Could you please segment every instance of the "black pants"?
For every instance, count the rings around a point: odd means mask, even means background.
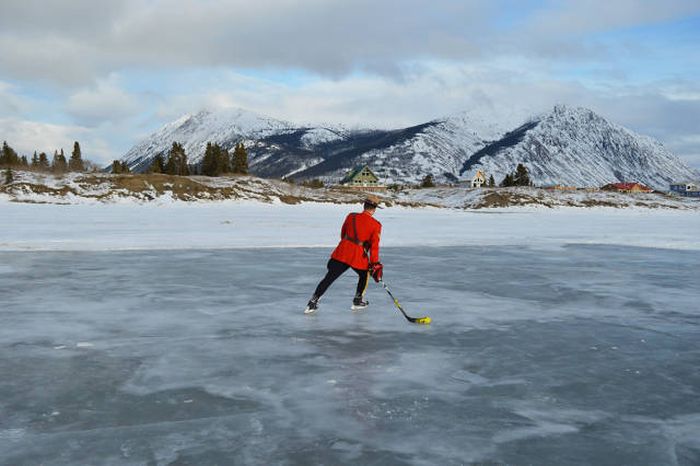
[[[331,258],[327,264],[327,274],[318,285],[314,294],[315,297],[320,298],[325,293],[329,286],[347,270],[351,267],[349,265]],[[363,296],[368,282],[369,272],[370,271],[352,268],[358,274],[359,278],[356,293],[356,297],[360,297]]]

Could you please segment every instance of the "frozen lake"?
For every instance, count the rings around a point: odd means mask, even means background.
[[[356,277],[349,272],[325,295],[317,316],[301,315],[306,300],[323,273],[329,248],[0,252],[0,465],[169,464],[185,465],[244,464],[530,464],[700,464],[700,285],[700,251],[590,245],[396,247],[383,250],[387,281],[410,315],[430,315],[435,323],[429,327],[410,325],[398,313],[382,290],[372,282],[367,295],[372,306],[362,314],[348,311]]]

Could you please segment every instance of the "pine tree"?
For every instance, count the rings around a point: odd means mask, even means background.
[[[68,167],[63,150],[62,148],[60,152],[55,151],[53,160],[52,165],[52,171],[56,173],[62,173],[66,171]]]
[[[235,147],[233,155],[233,163],[232,172],[240,174],[248,174],[248,157],[247,152],[243,144],[239,143]]]
[[[69,169],[72,171],[79,171],[81,172],[85,170],[84,164],[82,158],[80,146],[78,142],[79,141],[75,141],[73,151],[69,163]]]
[[[117,170],[119,170],[115,173],[122,174],[130,174],[131,172],[129,167],[127,163],[123,162],[115,161],[117,165]]]
[[[169,153],[165,169],[165,173],[172,175],[189,176],[189,167],[187,163],[187,157],[182,145],[174,141]]]
[[[28,168],[29,166],[28,160],[26,156],[24,155],[21,157],[20,164],[23,168],[24,167]]]
[[[513,177],[511,174],[507,174],[503,180],[502,181],[500,186],[503,187],[509,187],[514,185],[513,182]]]
[[[48,171],[50,168],[50,166],[47,154],[45,152],[41,152],[39,155],[39,169],[44,171]]]
[[[229,173],[231,172],[231,163],[230,157],[227,151],[217,144],[215,144],[216,149],[217,171],[218,175]],[[247,161],[247,155],[246,158]]]
[[[223,174],[231,172],[231,167],[230,158],[228,152],[216,143],[207,143],[204,156],[201,165],[201,173],[206,176],[219,176]]]
[[[8,145],[6,141],[4,141],[2,146],[2,150],[0,153],[0,166],[15,166],[19,164],[20,160],[15,150]]]
[[[531,185],[527,168],[522,164],[518,164],[515,172],[513,176],[513,185],[518,186],[529,186]]]
[[[35,151],[32,158],[31,167],[32,168],[36,170],[38,170],[40,166],[39,163],[39,156],[38,156],[36,151]]]
[[[495,187],[495,180],[492,174],[491,174],[489,178],[488,185],[490,187]]]
[[[9,166],[6,168],[5,175],[5,184],[10,184],[14,181],[14,177],[11,169]]]
[[[435,186],[432,174],[427,174],[424,178],[421,183],[421,187],[424,188],[430,188]]]
[[[190,171],[186,153],[185,153],[183,148],[183,150],[181,159],[181,163],[179,169],[179,175],[182,176],[188,176],[190,175]]]
[[[207,176],[217,176],[217,154],[215,154],[214,147],[209,141],[206,146],[205,153],[201,165],[201,171],[202,175]]]
[[[150,167],[149,171],[152,173],[164,173],[165,169],[165,165],[163,157],[161,154],[158,154],[153,160]]]
[[[176,175],[178,170],[179,162],[178,160],[179,156],[178,145],[175,141],[169,152],[168,157],[165,168],[165,173],[172,175]]]

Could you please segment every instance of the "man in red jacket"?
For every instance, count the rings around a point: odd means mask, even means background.
[[[356,292],[351,309],[360,310],[368,307],[368,302],[363,299],[370,273],[376,282],[382,279],[382,265],[379,258],[379,246],[381,231],[381,224],[373,216],[380,203],[379,197],[369,194],[364,201],[364,208],[362,213],[351,213],[346,217],[341,230],[341,241],[333,252],[327,264],[327,274],[318,285],[304,312],[306,315],[316,312],[318,308],[318,302],[329,286],[350,267],[358,274],[359,278]]]

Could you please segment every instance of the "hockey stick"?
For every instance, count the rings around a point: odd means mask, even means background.
[[[398,301],[391,292],[387,285],[383,280],[379,280],[379,282],[393,300],[394,304],[397,308],[409,322],[427,325],[431,323],[431,318],[427,316],[416,318],[411,317],[407,315]]]

